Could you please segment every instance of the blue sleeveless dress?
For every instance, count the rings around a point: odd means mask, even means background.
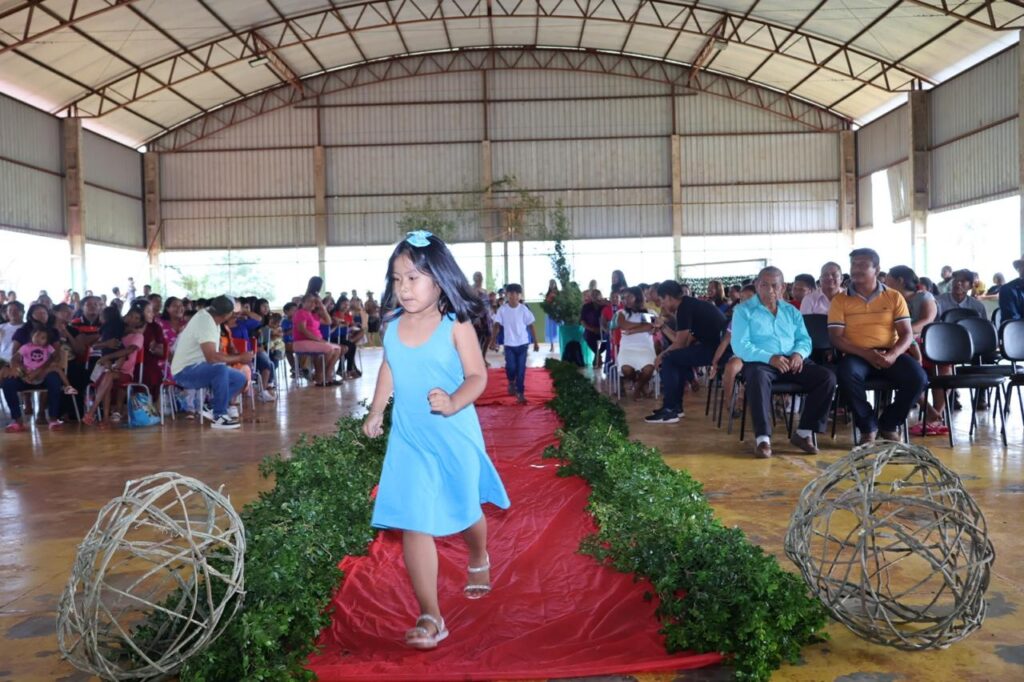
[[[474,406],[470,405],[450,417],[432,413],[427,397],[430,390],[437,387],[451,394],[464,382],[464,375],[461,362],[453,340],[454,316],[444,316],[436,330],[424,344],[410,348],[399,339],[398,331],[402,318],[398,317],[386,328],[383,344],[394,382],[394,403],[390,433],[371,523],[376,528],[412,530],[436,536],[451,535],[465,530],[482,517],[481,503],[489,502],[503,509],[510,507],[510,501],[496,470],[486,452],[481,428]]]

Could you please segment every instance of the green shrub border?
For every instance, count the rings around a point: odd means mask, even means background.
[[[802,645],[817,640],[827,617],[819,602],[810,598],[800,578],[781,569],[775,559],[747,541],[740,529],[723,527],[715,518],[696,480],[665,465],[658,450],[630,440],[623,410],[595,390],[573,365],[550,360],[547,365],[557,393],[549,405],[563,420],[560,446],[544,454],[564,461],[559,476],[580,475],[593,487],[588,508],[598,522],[599,532],[585,539],[580,550],[621,571],[649,579],[660,601],[658,611],[669,652],[688,650],[729,653],[740,680],[765,680],[785,661],[796,662]],[[337,566],[343,557],[365,555],[375,534],[370,525],[372,507],[370,492],[378,481],[387,439],[368,439],[361,433],[361,418],[340,418],[335,435],[301,439],[287,459],[275,454],[260,464],[261,476],[275,479],[275,486],[244,507],[241,514],[247,534],[246,593],[243,607],[216,643],[187,662],[180,674],[182,682],[221,682],[316,679],[304,666],[320,632],[330,624],[329,603],[344,576]]]
[[[544,456],[563,460],[559,476],[581,475],[592,487],[588,509],[594,516],[600,531],[582,541],[581,551],[618,570],[650,580],[660,603],[657,610],[668,651],[720,652],[728,655],[739,680],[767,680],[783,661],[797,663],[802,645],[822,640],[827,614],[818,600],[811,598],[801,577],[783,570],[774,557],[748,541],[741,530],[723,526],[702,494],[702,485],[687,473],[667,467],[658,450],[629,439],[624,413],[619,406],[597,391],[574,365],[549,359],[546,365],[553,379],[556,397],[548,404],[563,420],[560,445],[548,448]]]

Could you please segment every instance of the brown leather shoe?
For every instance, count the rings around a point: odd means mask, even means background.
[[[819,450],[814,442],[813,437],[801,437],[795,433],[790,437],[790,443],[804,453],[814,455],[818,454]]]
[[[769,442],[763,442],[755,446],[755,457],[761,459],[767,459],[772,457],[772,450],[771,446]]]
[[[895,431],[879,431],[879,437],[884,440],[892,441],[901,443],[902,439],[899,433]]]
[[[866,445],[875,442],[877,434],[876,432],[864,433],[862,431],[860,439],[857,445]]]

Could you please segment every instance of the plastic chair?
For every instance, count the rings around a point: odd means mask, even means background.
[[[1024,373],[1018,363],[1024,363],[1024,320],[1011,320],[1004,324],[1000,331],[1000,345],[1003,357],[1011,362],[1014,373],[1009,377],[1005,395],[1005,413],[1009,413],[1011,402],[1011,392],[1016,389],[1022,422],[1024,425],[1024,397],[1022,397],[1022,387],[1024,387]]]
[[[993,374],[961,373],[962,366],[971,363],[975,356],[971,335],[963,325],[940,322],[927,325],[923,332],[925,356],[935,364],[954,364],[954,375],[929,376],[929,388],[941,389],[946,395],[945,415],[948,424],[952,425],[952,416],[948,392],[961,387],[970,391],[973,405],[975,392],[994,387],[998,411],[1002,422],[1002,444],[1007,444],[1004,412],[1002,408],[1002,386],[1008,377]],[[969,435],[972,436],[976,427],[976,413],[972,409]],[[949,428],[949,445],[954,446],[953,429]]]
[[[944,312],[940,317],[940,322],[951,323],[955,323],[968,318],[978,318],[979,316],[975,310],[967,308],[953,308]]]

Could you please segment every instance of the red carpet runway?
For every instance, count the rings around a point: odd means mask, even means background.
[[[451,636],[434,651],[420,652],[403,645],[404,631],[413,625],[419,612],[402,561],[401,542],[398,532],[381,532],[365,557],[346,558],[341,565],[347,577],[333,600],[333,622],[320,636],[321,652],[311,658],[308,666],[322,680],[450,680],[535,679],[681,670],[719,663],[719,654],[666,655],[654,613],[655,604],[644,599],[648,586],[577,553],[581,539],[596,529],[585,509],[590,487],[580,478],[557,478],[555,461],[540,459],[545,447],[556,442],[557,416],[543,405],[554,393],[545,370],[527,369],[527,405],[519,407],[509,395],[503,371],[491,369],[487,390],[476,403],[488,450],[506,486],[512,505],[506,512],[487,506],[493,592],[482,600],[470,601],[461,595],[466,578],[467,551],[460,537],[440,539],[440,603]]]

